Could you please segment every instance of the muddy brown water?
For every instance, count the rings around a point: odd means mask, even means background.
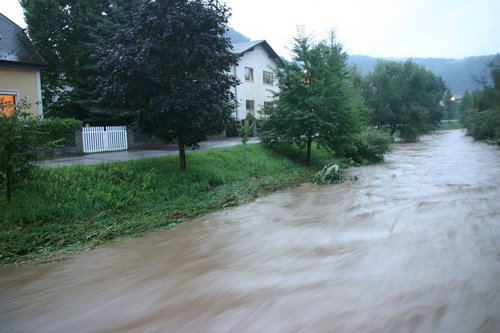
[[[115,243],[55,264],[0,270],[0,332],[399,332],[500,332],[500,151],[495,147],[473,141],[459,130],[436,133],[423,137],[420,143],[396,146],[383,164],[347,170],[347,177],[357,176],[359,180],[333,186],[306,185],[260,198],[253,203],[209,215],[171,230],[151,234],[143,238]]]

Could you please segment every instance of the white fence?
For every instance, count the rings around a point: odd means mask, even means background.
[[[105,126],[101,127],[82,127],[83,145],[83,149],[84,153],[91,153],[109,151],[127,150],[128,148],[127,133],[126,126]]]

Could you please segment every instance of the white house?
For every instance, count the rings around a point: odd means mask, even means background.
[[[259,110],[263,107],[266,102],[271,102],[273,95],[272,91],[278,91],[278,87],[274,72],[278,63],[282,60],[265,40],[234,43],[232,51],[240,56],[239,64],[233,67],[233,74],[242,82],[232,90],[238,105],[234,113],[235,119],[240,120],[245,119],[248,112],[259,118]]]

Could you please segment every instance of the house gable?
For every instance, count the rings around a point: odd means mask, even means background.
[[[233,68],[233,74],[239,79],[240,84],[232,90],[238,105],[234,113],[235,118],[239,120],[245,119],[247,113],[251,113],[255,116],[259,117],[259,112],[266,102],[272,101],[273,97],[273,92],[279,91],[274,72],[281,59],[265,40],[238,43],[233,44],[233,52],[240,56],[238,65]]]

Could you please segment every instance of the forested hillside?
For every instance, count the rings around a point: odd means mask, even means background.
[[[487,65],[494,57],[494,55],[471,57],[461,59],[448,59],[426,58],[411,58],[412,61],[423,66],[435,74],[442,77],[454,95],[461,96],[467,89],[469,92],[483,88],[481,81],[489,78],[489,70]],[[349,55],[349,62],[356,65],[364,76],[372,71],[376,64],[377,59],[369,56],[359,55]],[[401,60],[402,62],[408,58],[399,58],[390,60]]]

